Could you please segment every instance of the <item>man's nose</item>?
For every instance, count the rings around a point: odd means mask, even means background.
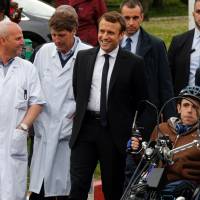
[[[130,18],[128,22],[129,22],[130,26],[131,25],[135,23],[135,20],[132,18]]]
[[[21,39],[20,41],[20,45],[24,46],[23,45],[25,44],[24,39]]]
[[[57,36],[53,36],[52,39],[54,42],[59,42],[59,37]]]
[[[188,112],[192,112],[192,108],[193,110],[192,106],[189,106],[188,108]]]
[[[102,38],[105,39],[108,37],[107,31],[106,33],[105,31],[102,35]]]

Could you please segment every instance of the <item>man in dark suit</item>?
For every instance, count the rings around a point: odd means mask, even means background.
[[[193,15],[196,27],[193,29],[179,35],[173,37],[168,51],[168,55],[172,77],[174,88],[174,92],[176,96],[180,91],[180,90],[188,85],[193,86],[195,83],[195,76],[196,70],[200,65],[200,11],[200,0],[195,0],[194,6],[194,10]]]
[[[122,39],[126,27],[123,17],[118,13],[114,11],[103,14],[100,19],[99,24],[98,39],[100,47],[89,49],[91,50],[80,51],[75,62],[73,80],[73,86],[76,103],[76,111],[70,143],[71,149],[71,183],[72,185],[70,195],[71,199],[76,200],[86,200],[94,171],[99,160],[100,164],[103,192],[106,200],[119,200],[122,194],[124,178],[126,144],[131,132],[134,114],[140,101],[146,98],[146,88],[144,70],[144,64],[142,59],[124,50],[119,47],[120,40]],[[107,66],[108,73],[105,79],[105,70]]]
[[[170,71],[168,61],[166,48],[164,42],[160,39],[146,32],[141,26],[144,16],[143,9],[142,5],[139,0],[124,0],[120,7],[121,13],[124,17],[126,22],[126,33],[122,41],[121,46],[126,49],[137,55],[141,56],[144,60],[145,64],[145,73],[147,81],[148,95],[148,100],[156,106],[159,110],[165,102],[169,99],[173,97],[173,90]],[[144,132],[143,139],[148,140],[153,129],[156,124],[156,114],[155,110],[151,107],[147,107],[140,120],[138,125],[144,127],[144,130],[141,132]],[[170,103],[163,113],[164,119],[166,121],[169,117],[174,116],[175,110],[175,106]]]
[[[164,103],[169,99],[173,97],[173,90],[170,71],[169,68],[166,48],[164,42],[158,38],[146,32],[141,26],[144,16],[143,9],[142,5],[139,0],[124,0],[121,4],[120,8],[121,12],[125,19],[126,23],[126,32],[120,45],[125,49],[132,52],[132,53],[140,56],[144,59],[145,65],[145,74],[147,82],[148,96],[148,100],[156,106],[159,111]],[[142,115],[138,118],[137,125],[142,128],[141,131],[143,140],[148,141],[157,121],[157,115],[156,111],[153,107],[148,105]],[[127,154],[126,166],[125,175],[126,173],[125,186],[127,185],[134,171],[137,166],[136,165],[131,154]],[[175,108],[173,104],[168,104],[166,108],[163,113],[164,120],[167,120],[169,117],[174,116]]]

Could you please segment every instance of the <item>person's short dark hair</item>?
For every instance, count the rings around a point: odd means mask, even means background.
[[[123,16],[118,12],[116,11],[109,11],[111,12],[107,12],[103,14],[100,18],[98,22],[100,23],[101,20],[104,19],[109,22],[113,23],[117,23],[118,22],[120,24],[121,28],[120,32],[124,32],[126,29],[126,23]]]
[[[57,31],[61,31],[66,30],[72,32],[72,31],[77,29],[78,25],[78,18],[76,13],[72,12],[71,13],[71,9],[69,9],[62,12],[55,12],[52,16],[49,21],[49,27]]]
[[[139,6],[142,14],[143,12],[143,7],[140,1],[138,0],[126,0],[122,1],[122,3],[120,5],[120,12],[124,6],[127,6],[129,8],[136,8],[134,7]]]

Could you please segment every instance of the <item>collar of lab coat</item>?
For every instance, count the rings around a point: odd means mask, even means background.
[[[74,59],[75,59],[78,51],[77,50],[80,43],[80,39],[77,37],[75,37],[75,41],[77,44],[76,43],[76,48],[74,49],[74,53],[72,57]],[[57,48],[55,44],[54,45],[55,47],[53,51],[52,52],[52,57],[54,57],[58,56]]]
[[[6,76],[4,80],[5,82],[11,78],[15,71],[19,66],[20,68],[22,64],[20,60],[22,59],[18,57],[15,57],[12,61],[7,72]]]
[[[57,49],[55,44],[53,42],[54,47],[52,51],[51,57],[52,55],[52,61],[56,67],[57,66],[59,69],[58,77],[59,76],[60,76],[67,71],[73,67],[73,63],[76,57],[77,53],[78,52],[80,43],[81,43],[79,38],[77,38],[77,43],[74,54],[73,53],[72,59],[71,57],[67,63],[66,63],[64,67],[63,68],[60,62],[60,60]]]

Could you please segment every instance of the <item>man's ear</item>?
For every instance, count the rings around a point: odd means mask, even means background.
[[[179,104],[177,104],[177,111],[179,115],[181,112],[181,105]]]
[[[75,28],[71,31],[74,33],[75,36],[77,32],[77,29]]]
[[[123,39],[125,32],[124,31],[120,33],[119,40],[121,41]]]
[[[192,12],[193,17],[195,17],[195,12]]]
[[[2,46],[5,42],[6,38],[4,37],[0,37],[0,43]]]
[[[144,13],[141,13],[141,24],[144,20]]]

